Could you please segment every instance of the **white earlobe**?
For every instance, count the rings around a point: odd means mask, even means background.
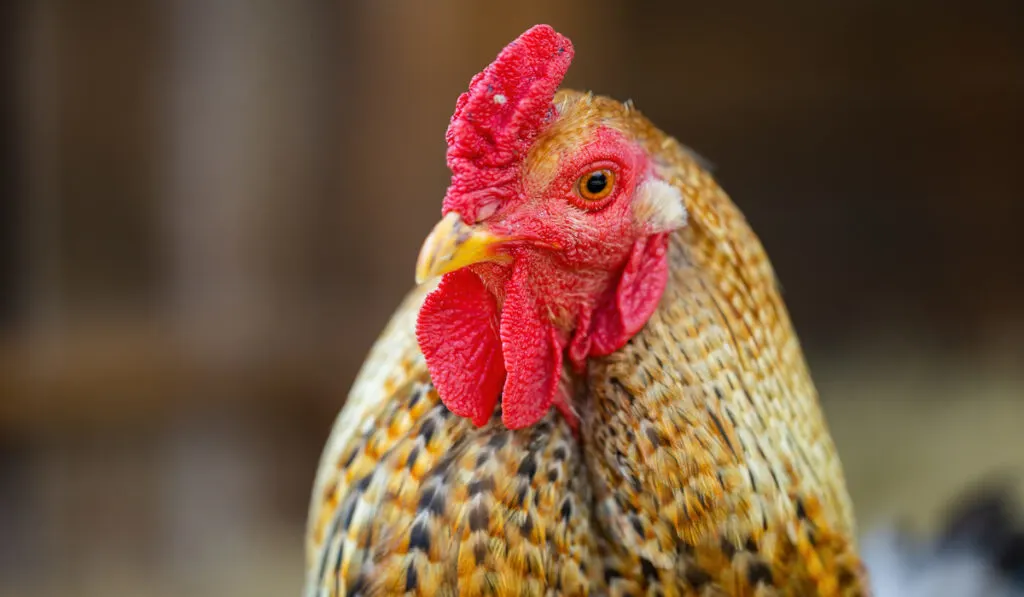
[[[684,205],[682,195],[679,190],[663,180],[653,178],[642,183],[636,192],[636,196],[633,203],[633,215],[635,224],[640,228],[649,230],[651,234],[673,231],[686,225],[688,215]]]

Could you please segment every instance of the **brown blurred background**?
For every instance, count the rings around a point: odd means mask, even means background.
[[[995,472],[1024,478],[1024,5],[1018,1],[783,3],[524,1],[503,6],[469,0],[346,2],[244,0],[7,0],[0,9],[3,45],[0,178],[0,595],[297,595],[301,580],[301,536],[308,494],[320,447],[364,354],[409,286],[418,245],[438,215],[446,178],[443,134],[457,95],[502,46],[535,22],[550,22],[575,41],[578,56],[566,84],[635,101],[655,122],[716,164],[716,174],[751,220],[773,258],[840,446],[863,529],[901,516],[927,529],[957,491]]]

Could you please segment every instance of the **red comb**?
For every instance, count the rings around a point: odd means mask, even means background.
[[[443,214],[455,210],[467,221],[475,221],[477,197],[483,192],[489,196],[507,197],[511,192],[509,185],[516,177],[508,168],[527,151],[539,132],[555,115],[553,97],[571,62],[574,52],[571,42],[548,25],[536,25],[507,46],[490,65],[472,79],[468,91],[459,97],[446,137],[448,145],[447,162],[453,173],[451,185],[444,201]]]

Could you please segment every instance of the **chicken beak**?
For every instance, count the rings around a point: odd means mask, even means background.
[[[510,261],[511,256],[497,252],[497,248],[512,239],[497,236],[477,226],[467,225],[456,212],[450,212],[436,225],[425,241],[420,251],[416,267],[416,283],[420,284],[434,277],[451,272],[472,264],[487,261]]]

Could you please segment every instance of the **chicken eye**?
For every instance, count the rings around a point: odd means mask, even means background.
[[[577,184],[577,193],[584,199],[588,201],[595,201],[603,199],[609,196],[614,186],[615,176],[613,171],[606,169],[602,169],[593,171],[581,177]]]

